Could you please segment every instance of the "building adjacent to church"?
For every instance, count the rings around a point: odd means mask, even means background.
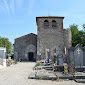
[[[44,16],[42,17],[36,17],[37,29],[37,35],[32,33],[21,37],[15,39],[14,50],[14,56],[16,60],[22,59],[23,60],[32,61],[41,60],[39,59],[44,59],[48,58],[52,60],[53,64],[54,63],[56,62],[56,58],[57,60],[59,56],[60,58],[61,56],[62,55],[63,60],[64,63],[66,61],[66,57],[68,54],[68,48],[71,47],[71,31],[69,30],[63,29],[63,21],[64,17],[50,16]],[[60,59],[59,58],[59,62],[62,60],[62,59]]]
[[[7,51],[6,53],[6,48],[4,47],[0,47],[0,65],[3,65],[3,60],[6,59]]]

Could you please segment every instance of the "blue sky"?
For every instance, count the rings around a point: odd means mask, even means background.
[[[3,37],[9,38],[9,39],[12,43],[12,44],[14,43],[14,39],[21,36],[31,33],[33,33],[37,34],[36,17],[37,16],[49,16],[47,15],[54,16],[62,16],[66,17],[64,19],[64,28],[68,28],[69,26],[70,25],[74,23],[79,25],[79,29],[81,30],[82,28],[82,24],[84,24],[85,22],[85,0],[0,0],[0,36]]]

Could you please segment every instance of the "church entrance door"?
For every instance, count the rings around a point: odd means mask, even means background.
[[[29,61],[33,61],[34,53],[33,52],[29,52],[28,55]]]

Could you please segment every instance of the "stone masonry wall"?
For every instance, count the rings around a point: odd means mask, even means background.
[[[31,34],[26,35],[19,38],[15,39],[14,50],[15,51],[14,54],[15,52],[14,56],[16,56],[16,51],[17,53],[18,57],[17,55],[18,59],[20,58],[25,59],[25,53],[27,46],[32,45],[34,45],[36,48],[36,53],[37,51],[37,35],[31,33]]]
[[[63,24],[63,18],[38,18],[37,22],[38,28],[37,44],[37,53],[43,55],[40,57],[44,58],[43,57],[45,58],[46,54],[45,49],[50,49],[51,50],[51,54],[53,59],[53,54],[54,54],[52,50],[51,49],[53,49],[53,46],[55,50],[56,46],[61,50],[57,52],[57,56],[59,53],[64,54],[65,49],[65,45],[67,49],[69,47],[71,46],[71,37],[70,33],[71,35],[70,31],[66,31],[66,29],[64,33]],[[44,21],[47,20],[49,21],[49,27],[44,29]],[[52,28],[51,24],[52,26],[52,20],[55,20],[56,22],[56,28]]]

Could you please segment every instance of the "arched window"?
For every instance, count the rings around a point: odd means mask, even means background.
[[[56,21],[54,19],[52,22],[52,27],[54,27],[55,29],[56,25]]]
[[[44,23],[44,27],[46,27],[44,28],[49,27],[49,23],[48,20],[45,20]]]

